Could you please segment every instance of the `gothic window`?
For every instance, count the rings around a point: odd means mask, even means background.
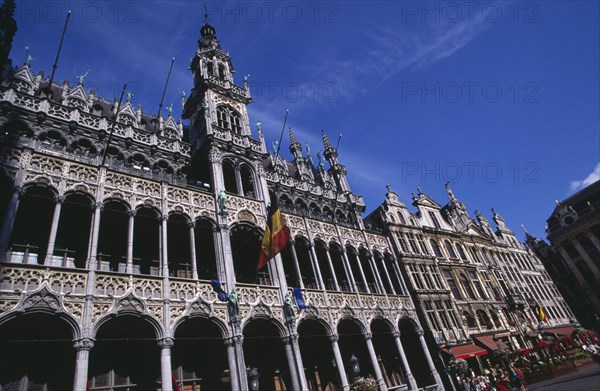
[[[466,291],[468,295],[471,299],[475,300],[476,298],[475,294],[467,278],[464,274],[461,273],[459,277],[461,283]]]
[[[321,215],[321,211],[317,204],[313,202],[310,205],[310,210],[312,215],[316,216],[320,216]]]
[[[223,80],[225,79],[225,68],[223,64],[219,64],[218,67],[219,74],[219,78]]]
[[[429,252],[424,240],[423,236],[419,234],[417,234],[416,236],[420,247],[421,251],[422,254],[429,255]]]
[[[230,116],[231,130],[236,133],[241,134],[242,129],[240,115],[236,112],[232,110],[230,113]]]
[[[208,75],[213,75],[214,73],[214,64],[211,62],[207,62],[207,69]]]
[[[454,297],[458,300],[462,300],[463,298],[459,290],[457,285],[454,280],[450,271],[448,270],[443,270],[443,273],[446,280]]]
[[[486,295],[482,285],[478,279],[475,273],[476,272],[471,271],[470,270],[469,275],[478,293],[481,298],[487,298],[487,295]]]
[[[308,207],[306,204],[302,199],[298,198],[295,203],[296,210],[298,214],[300,214],[304,216],[308,214]]]
[[[399,232],[398,234],[398,238],[400,243],[401,249],[403,253],[409,253],[408,246],[408,244],[405,236],[404,233]]]
[[[463,311],[463,317],[468,327],[473,328],[477,327],[475,321],[469,312],[465,311],[464,313]]]
[[[480,325],[484,326],[488,329],[492,329],[493,327],[489,317],[485,311],[481,310],[477,310],[476,314]]]
[[[445,246],[448,253],[449,257],[453,259],[457,259],[457,256],[451,244],[447,239],[446,241],[444,241]]]
[[[227,129],[229,128],[229,117],[227,108],[224,106],[218,106],[217,109],[217,122],[218,126],[222,128]]]
[[[237,182],[236,178],[235,167],[233,163],[229,160],[224,160],[222,167],[223,167],[223,173],[225,188],[226,191],[234,194],[238,194]]]
[[[420,252],[418,248],[415,240],[415,236],[411,233],[409,233],[407,234],[412,251],[415,254],[420,254]]]
[[[327,206],[324,206],[323,209],[323,214],[330,220],[332,219],[333,213],[331,209]]]
[[[432,327],[432,329],[437,330],[441,330],[440,326],[435,315],[435,311],[430,301],[426,301],[424,302],[423,302],[427,316]]]
[[[430,217],[435,227],[439,229],[441,228],[441,226],[437,218],[437,217],[434,212],[430,211],[428,211]]]
[[[458,244],[457,242],[456,247],[461,259],[465,261],[467,261],[467,258],[463,248],[460,244]]]
[[[436,257],[440,258],[444,257],[443,256],[439,247],[438,243],[434,240],[430,240],[430,243]]]
[[[398,212],[398,217],[401,224],[406,224],[406,220],[401,212]]]
[[[249,197],[256,197],[255,192],[254,185],[254,181],[252,171],[247,165],[243,164],[240,169],[240,173],[242,185],[243,195]]]

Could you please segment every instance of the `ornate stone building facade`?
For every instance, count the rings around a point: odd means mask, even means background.
[[[557,286],[566,299],[580,321],[588,328],[594,328],[600,332],[600,181],[597,181],[557,204],[547,222],[547,232],[550,245],[526,232],[526,243],[540,258]]]
[[[28,62],[15,69],[0,91],[2,222],[0,236],[0,333],[2,337],[0,385],[2,389],[95,390],[125,389],[346,390],[357,376],[373,375],[380,388],[413,389],[442,384],[426,344],[423,329],[402,276],[402,269],[394,251],[395,237],[365,228],[361,216],[364,209],[362,198],[351,192],[336,150],[323,134],[325,164],[314,164],[290,131],[291,162],[268,153],[260,124],[252,131],[246,108],[251,101],[248,87],[235,85],[230,54],[221,48],[213,26],[203,25],[196,54],[192,61],[193,87],[183,111],[189,127],[169,115],[155,117],[132,105],[131,96],[122,104],[99,97],[84,88],[84,76],[75,84],[49,85],[43,74],[34,75]],[[260,273],[255,270],[269,202],[277,196],[292,234],[293,242]],[[294,288],[301,288],[308,308],[298,312],[286,305],[286,296]],[[219,279],[231,302],[220,302],[209,281]],[[490,299],[479,306],[486,309],[497,302]],[[452,331],[463,332],[458,318]]]
[[[533,347],[542,333],[569,332],[574,329],[568,324],[573,315],[538,258],[520,243],[499,214],[492,209],[496,230],[492,228],[488,220],[477,210],[475,220],[469,216],[466,207],[446,184],[449,201],[444,207],[420,190],[412,198],[416,211],[411,212],[389,187],[384,203],[365,219],[366,226],[386,233],[396,251],[403,274],[419,312],[421,323],[427,331],[429,345],[432,352],[439,352],[440,371],[450,357],[467,359],[474,370],[488,366],[486,359],[494,360],[494,353],[501,349],[516,350]],[[547,312],[547,322],[541,322],[538,315],[539,305]]]

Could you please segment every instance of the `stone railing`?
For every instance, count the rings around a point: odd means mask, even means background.
[[[51,101],[19,92],[9,89],[2,94],[1,100],[12,104],[18,107],[24,108],[39,113],[43,113],[50,117],[74,123],[91,129],[95,132],[101,130],[108,133],[112,129],[113,121],[91,114],[83,112],[75,107],[67,107]],[[132,140],[141,144],[155,146],[159,149],[171,152],[176,152],[185,157],[189,157],[190,149],[189,144],[182,141],[158,136],[147,131],[136,127],[131,124],[128,125],[118,122],[114,125],[114,132],[112,136],[122,138],[131,138]]]

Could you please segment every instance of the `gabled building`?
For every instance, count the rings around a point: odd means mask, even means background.
[[[540,334],[556,327],[568,325],[573,315],[557,290],[537,257],[520,243],[499,214],[492,209],[495,230],[484,215],[475,210],[476,219],[469,217],[466,207],[446,184],[449,201],[443,206],[421,191],[412,195],[412,204],[417,211],[410,211],[388,185],[385,202],[365,219],[365,226],[386,233],[396,252],[403,275],[413,299],[418,308],[421,322],[426,329],[431,352],[439,351],[440,371],[450,357],[467,359],[473,369],[488,367],[488,359],[494,360],[494,352],[503,349],[517,350],[533,346]],[[545,322],[539,316],[540,306],[548,314]]]
[[[550,244],[526,232],[526,242],[529,248],[537,254],[544,264],[547,271],[577,317],[585,327],[600,330],[600,181],[597,181],[562,201],[557,201],[554,209],[547,221],[547,238]]]

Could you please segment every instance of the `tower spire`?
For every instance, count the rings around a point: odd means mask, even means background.
[[[289,127],[290,145],[289,149],[296,161],[300,161],[303,160],[302,151],[302,146],[297,140],[295,136],[291,127]]]

